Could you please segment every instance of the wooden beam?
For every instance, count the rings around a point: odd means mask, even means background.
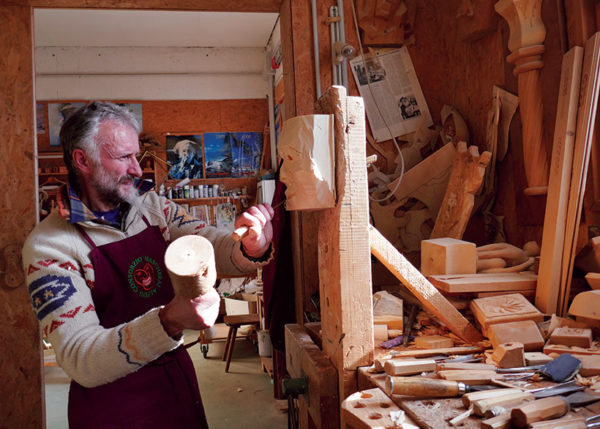
[[[539,273],[535,300],[536,306],[545,313],[552,313],[556,311],[561,278],[561,264],[557,262],[562,259],[562,253],[565,236],[565,225],[573,156],[573,150],[575,135],[583,53],[583,48],[574,46],[563,58],[552,154],[550,173],[543,231]]]
[[[2,197],[4,209],[0,213],[0,260],[8,256],[16,260],[6,272],[0,273],[0,312],[3,316],[3,321],[0,325],[0,342],[2,349],[0,356],[0,387],[2,426],[23,428],[44,427],[41,347],[38,322],[33,313],[20,262],[20,253],[24,240],[36,223],[36,199],[34,149],[34,140],[33,45],[32,12],[29,6],[11,6],[1,5],[0,18],[3,28],[0,34],[0,110],[0,132],[2,136],[0,147],[0,177],[4,186]],[[11,254],[6,253],[12,248]]]
[[[360,97],[346,97],[346,90],[342,87],[330,87],[317,102],[317,113],[334,114],[336,180],[338,201],[336,207],[322,211],[318,235],[319,274],[323,351],[330,357],[338,371],[340,382],[340,398],[344,398],[357,390],[355,372],[358,367],[372,364],[374,343],[372,329],[373,321],[370,254],[368,227],[369,223],[365,133],[365,117],[363,101]]]
[[[230,12],[270,12],[279,13],[282,0],[97,0],[93,1],[85,0],[31,0],[16,2],[28,4],[33,7],[48,8],[90,8],[159,10],[176,10],[199,11]]]
[[[369,227],[371,252],[379,260],[410,290],[421,303],[425,309],[437,317],[456,335],[467,342],[477,342],[483,339],[480,332],[466,319],[462,316],[454,306],[412,265],[406,259],[393,245],[374,228]]]
[[[581,82],[580,102],[577,117],[577,123],[571,180],[568,204],[562,262],[562,278],[560,283],[563,288],[560,293],[557,314],[562,315],[567,311],[577,242],[578,227],[581,219],[591,148],[594,137],[594,132],[600,86],[600,33],[597,33],[587,41],[585,46],[583,68]]]
[[[339,428],[339,401],[337,389],[337,371],[323,352],[318,348],[304,328],[296,324],[287,324],[285,328],[286,362],[287,370],[292,378],[306,378],[307,392],[299,396],[302,408],[306,408],[317,429]],[[310,427],[300,425],[301,429]]]

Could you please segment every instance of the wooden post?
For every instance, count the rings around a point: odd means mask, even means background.
[[[0,147],[0,176],[4,185],[2,195],[3,209],[0,213],[0,267],[4,272],[0,273],[0,313],[4,316],[0,329],[0,342],[2,349],[0,353],[0,367],[1,427],[36,428],[44,427],[45,418],[44,413],[41,354],[39,326],[32,309],[20,261],[21,248],[26,237],[36,223],[37,193],[35,182],[34,140],[35,126],[34,118],[32,9],[28,6],[7,6],[5,1],[0,8],[0,18],[3,28],[0,34],[0,83],[0,132],[2,136]]]
[[[337,203],[333,209],[322,210],[318,236],[319,274],[323,350],[331,359],[338,371],[340,399],[344,399],[357,390],[356,368],[372,364],[374,343],[372,329],[373,321],[370,254],[369,245],[369,222],[366,160],[365,113],[362,99],[358,97],[347,97],[345,87],[330,87],[317,102],[317,113],[335,114],[335,140]]]
[[[540,69],[544,66],[541,57],[545,49],[543,43],[547,32],[541,19],[541,10],[542,0],[500,0],[495,5],[495,10],[508,21],[510,32],[508,47],[511,53],[507,58],[508,62],[516,64],[512,74],[518,76],[518,92],[522,122],[523,158],[528,187],[524,192],[528,195],[543,195],[547,193],[548,175],[548,164],[546,151],[542,137],[543,114],[542,101],[542,86],[540,78]]]

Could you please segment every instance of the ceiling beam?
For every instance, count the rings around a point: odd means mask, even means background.
[[[279,13],[282,0],[8,0],[7,4],[23,5],[29,3],[30,6],[44,8],[70,8],[113,9],[160,10],[179,10],[217,12],[262,12]]]

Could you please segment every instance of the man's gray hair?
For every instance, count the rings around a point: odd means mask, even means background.
[[[130,126],[140,133],[140,127],[134,115],[126,108],[110,102],[94,101],[76,110],[63,124],[60,131],[60,140],[63,151],[64,161],[69,173],[70,182],[75,185],[76,178],[78,171],[73,162],[73,151],[76,149],[82,149],[92,158],[94,162],[99,162],[99,149],[101,142],[97,141],[96,137],[101,124],[109,120]]]

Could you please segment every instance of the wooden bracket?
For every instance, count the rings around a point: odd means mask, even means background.
[[[7,245],[3,248],[0,263],[0,285],[9,288],[16,288],[24,284],[25,276],[21,265],[21,254],[22,244],[14,243]]]

